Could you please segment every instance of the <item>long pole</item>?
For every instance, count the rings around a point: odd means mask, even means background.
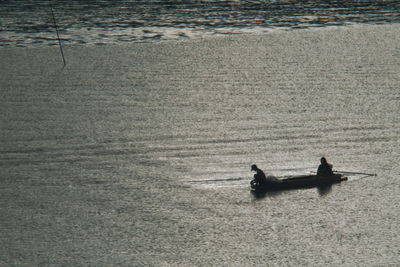
[[[377,174],[370,173],[356,172],[343,171],[337,170],[333,170],[334,173],[351,174],[349,175],[353,174],[354,175],[360,175],[373,176],[377,176]],[[315,171],[311,171],[311,173],[316,173]]]
[[[347,174],[362,175],[373,176],[377,176],[377,174],[367,173],[358,172],[354,172],[344,171],[336,170],[333,172]]]
[[[59,44],[60,51],[62,56],[64,67],[66,66],[66,63],[62,47],[60,38],[58,28],[55,17],[52,5],[51,0],[49,0],[50,5],[53,19],[55,29],[56,29],[57,36]]]

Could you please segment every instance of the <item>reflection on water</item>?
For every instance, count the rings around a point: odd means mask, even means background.
[[[284,190],[270,191],[254,191],[252,190],[250,191],[254,198],[260,200],[266,198],[271,197],[271,198],[279,196],[285,193],[285,191]],[[288,191],[287,189],[286,191]]]
[[[318,193],[320,196],[324,196],[328,194],[332,191],[332,185],[322,185],[324,186],[319,186],[317,187]]]
[[[293,29],[317,27],[336,26],[364,23],[374,24],[393,23],[400,22],[400,1],[394,1],[271,1],[166,1],[105,1],[101,0],[91,1],[78,1],[52,1],[53,3],[63,42],[70,44],[97,44],[131,42],[152,42],[161,40],[195,38],[210,35],[215,35],[268,32],[274,29]],[[57,45],[54,36],[54,29],[48,1],[3,1],[0,7],[0,13],[2,20],[0,27],[3,37],[0,41],[0,46]]]
[[[309,188],[305,188],[287,189],[283,190],[263,191],[258,191],[250,190],[251,194],[257,199],[270,198],[276,197],[281,195],[288,191],[299,190],[306,190],[314,187],[310,187]],[[332,192],[332,187],[335,185],[329,184],[325,185],[323,185],[315,187],[320,197],[323,197],[327,195]]]

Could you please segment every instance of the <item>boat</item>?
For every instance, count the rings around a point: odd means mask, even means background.
[[[331,176],[304,175],[298,176],[293,176],[282,179],[276,179],[268,181],[265,183],[260,185],[251,183],[251,187],[252,191],[259,192],[274,191],[296,189],[305,188],[320,187],[342,182],[349,179],[341,174],[335,174]]]

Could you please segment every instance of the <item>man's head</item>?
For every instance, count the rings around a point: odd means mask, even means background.
[[[327,161],[325,157],[322,157],[320,161],[321,161],[321,164],[327,164]]]
[[[253,171],[257,171],[258,169],[258,168],[254,163],[251,167],[252,172]]]

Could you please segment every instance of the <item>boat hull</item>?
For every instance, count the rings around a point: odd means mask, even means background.
[[[286,190],[304,188],[308,188],[324,186],[336,183],[339,183],[348,179],[340,174],[335,174],[335,175],[323,177],[314,175],[307,175],[290,177],[273,182],[268,182],[262,185],[252,185],[251,187],[253,191],[271,191]]]

